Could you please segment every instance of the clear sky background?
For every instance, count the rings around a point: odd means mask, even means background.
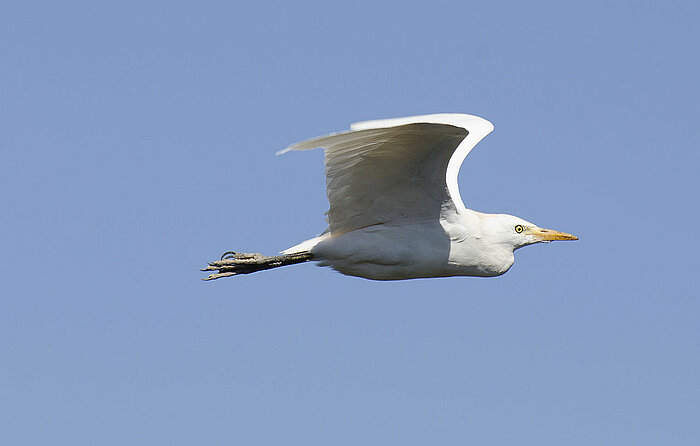
[[[692,445],[700,439],[699,164],[698,120],[700,115],[698,3],[562,2],[249,2],[26,2],[5,2],[0,9],[0,434],[3,445],[152,445],[428,445]],[[485,212],[504,212],[580,236],[580,242],[532,246],[518,251],[513,269],[499,279],[454,278],[382,283],[349,277],[309,264],[207,283],[198,269],[227,250],[274,253],[323,231],[326,207],[321,151],[273,155],[290,143],[348,127],[352,121],[438,112],[464,112],[488,118],[497,127],[467,158],[459,179],[466,206]]]

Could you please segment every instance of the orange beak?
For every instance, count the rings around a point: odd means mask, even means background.
[[[578,240],[578,237],[570,234],[554,230],[539,228],[535,228],[529,231],[529,232],[541,241],[548,242],[553,241]]]

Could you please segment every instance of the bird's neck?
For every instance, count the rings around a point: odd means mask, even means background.
[[[461,212],[449,218],[443,219],[443,227],[450,237],[451,245],[450,261],[454,264],[470,265],[469,275],[492,276],[503,274],[512,266],[514,259],[512,248],[504,244],[493,242],[498,239],[494,236],[497,229],[496,221],[498,214],[487,214],[467,209],[466,212]]]

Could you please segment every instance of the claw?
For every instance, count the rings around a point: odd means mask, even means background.
[[[234,258],[236,254],[236,252],[232,251],[226,251],[228,252],[224,252],[221,257],[220,260],[224,260],[226,258]]]
[[[222,273],[210,274],[207,278],[202,278],[203,281],[207,281],[214,280],[219,278],[232,276],[238,274],[234,272],[226,272]]]

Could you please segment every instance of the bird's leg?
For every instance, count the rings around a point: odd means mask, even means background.
[[[292,264],[305,262],[311,259],[311,254],[308,252],[289,254],[285,254],[277,256],[267,256],[257,253],[240,253],[229,251],[222,255],[220,260],[211,262],[201,271],[219,271],[210,275],[202,280],[211,280],[241,274],[245,274]]]

